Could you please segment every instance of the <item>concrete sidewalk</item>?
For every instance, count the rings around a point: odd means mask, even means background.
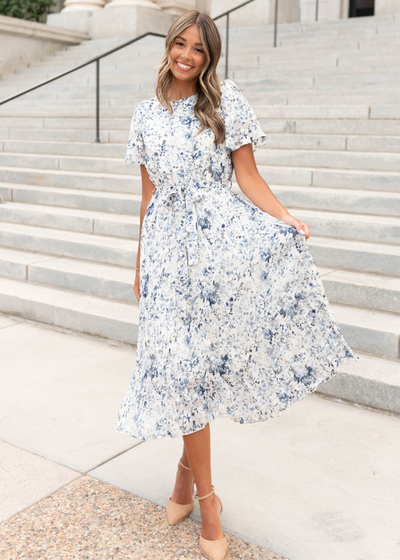
[[[152,440],[139,444],[115,430],[116,415],[132,374],[134,349],[60,332],[0,315],[0,456],[0,560],[31,558],[66,560],[74,558],[200,559],[197,546],[201,526],[198,503],[191,517],[173,529],[166,523],[164,508],[171,494],[183,438]],[[224,504],[221,522],[230,539],[231,559],[350,560],[398,560],[400,556],[400,446],[400,418],[334,401],[312,394],[288,409],[282,416],[263,423],[240,425],[227,418],[216,419],[211,425],[212,443],[213,483]]]

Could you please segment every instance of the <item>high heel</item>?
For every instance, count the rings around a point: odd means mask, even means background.
[[[185,519],[190,516],[193,511],[194,507],[193,501],[189,504],[178,504],[170,498],[167,505],[166,510],[166,514],[168,523],[173,526],[177,524]],[[180,465],[187,470],[191,471],[192,469],[184,464],[180,458],[178,466]],[[194,481],[193,479],[192,497],[194,493]]]
[[[204,538],[200,535],[199,543],[199,547],[202,553],[210,560],[224,560],[228,557],[229,551],[229,547],[225,533],[222,538],[215,540],[208,540]],[[215,493],[215,489],[212,484],[212,491],[208,494],[201,497],[196,494],[195,497],[196,499],[201,500],[205,499],[214,494],[218,500],[220,505],[220,509],[219,514],[221,514],[223,510],[222,502],[218,495]]]

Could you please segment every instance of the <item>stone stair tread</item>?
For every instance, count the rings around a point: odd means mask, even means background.
[[[354,222],[365,223],[373,223],[385,225],[393,225],[400,226],[400,218],[395,217],[365,214],[357,214],[349,212],[342,212],[321,210],[303,209],[290,206],[290,212],[296,216],[296,213],[302,214],[303,218],[306,216],[312,217],[327,218],[334,221],[341,221],[345,220]]]
[[[139,224],[139,215],[131,215],[112,213],[94,211],[78,209],[73,209],[54,206],[48,206],[36,204],[31,204],[15,202],[4,202],[0,207],[0,213],[3,208],[9,208],[15,210],[32,213],[36,213],[74,216],[75,217],[84,217],[92,219],[98,219],[135,224]],[[0,223],[2,223],[1,216],[0,214]]]
[[[72,311],[87,313],[96,317],[117,320],[124,323],[138,323],[139,313],[139,307],[131,304],[65,290],[0,277],[0,303],[1,301],[1,296],[10,296],[29,301]]]
[[[375,273],[368,273],[322,267],[318,267],[320,275],[323,281],[327,279],[331,282],[349,283],[361,286],[366,286],[378,289],[400,291],[400,277],[383,276]]]
[[[84,276],[94,277],[121,282],[127,282],[133,284],[135,271],[131,268],[92,261],[62,257],[50,256],[47,254],[36,253],[0,247],[0,262],[5,261],[23,264],[27,266],[38,266],[49,269],[77,274]]]
[[[125,178],[131,180],[133,179],[132,174],[114,173],[104,172],[93,172],[81,170],[76,171],[67,169],[49,169],[37,167],[13,167],[1,166],[0,170],[28,172],[45,174],[76,176],[80,176],[98,178],[99,176],[106,177],[111,179],[116,178],[116,179]],[[115,162],[117,158],[107,158],[114,162]],[[105,159],[98,156],[98,161],[102,161]],[[121,159],[121,165],[125,165],[123,159]],[[20,157],[24,157],[22,153]],[[42,157],[40,154],[38,157]],[[45,157],[51,157],[50,155]],[[53,157],[59,157],[58,155]],[[137,178],[140,178],[138,174]]]
[[[60,289],[0,277],[0,294],[5,295],[10,295],[48,304],[55,304],[59,307],[70,306],[79,311],[88,309],[92,312],[106,312],[111,318],[121,317],[121,312],[125,313],[134,306],[120,302],[118,306],[108,305],[109,300],[90,295],[78,293]],[[330,304],[332,312],[339,323],[358,326],[368,329],[400,335],[400,317],[394,314],[379,311],[374,311],[336,304]],[[138,320],[138,309],[135,314],[130,313],[131,320]],[[80,261],[76,261],[74,266],[79,267]]]
[[[0,188],[9,189],[17,189],[35,191],[47,193],[79,195],[96,198],[100,197],[103,198],[115,199],[117,197],[127,201],[141,201],[141,195],[136,194],[118,193],[103,191],[97,191],[81,189],[73,189],[57,187],[48,187],[30,184],[16,183],[0,182]]]
[[[380,254],[386,254],[396,256],[400,256],[400,246],[378,243],[374,243],[355,240],[347,240],[336,238],[329,238],[321,236],[311,236],[306,242],[312,247],[313,245],[346,250],[353,250],[370,252]]]
[[[36,213],[43,214],[47,214],[86,218],[91,219],[98,219],[135,224],[139,224],[139,214],[131,215],[71,208],[65,208],[61,206],[53,206],[10,201],[4,201],[0,206],[0,213],[3,208],[34,214]],[[400,226],[400,218],[388,216],[379,216],[373,215],[348,213],[332,211],[311,210],[291,207],[288,207],[293,215],[301,214],[302,219],[311,218],[325,218],[334,221],[349,221],[362,223]],[[128,195],[136,200],[141,199],[141,195]],[[63,193],[68,189],[51,189],[54,191]],[[67,190],[75,194],[82,194],[82,191],[76,191],[69,189]],[[91,191],[87,192],[93,196],[99,196]],[[48,191],[47,187],[42,187],[42,190]],[[36,186],[31,189],[36,190]],[[0,216],[0,222],[2,222],[1,215]]]
[[[400,315],[393,313],[367,309],[334,303],[330,303],[330,307],[333,314],[338,323],[361,327],[363,328],[381,332],[387,332],[400,336]]]
[[[360,359],[358,362],[350,361],[347,365],[346,363],[341,365],[341,370],[348,374],[394,386],[400,389],[400,361],[396,360],[391,360],[386,358],[375,356],[361,352],[358,352]]]
[[[373,198],[377,197],[395,200],[400,200],[400,193],[389,191],[379,191],[355,189],[341,189],[334,187],[330,187],[328,188],[324,187],[296,185],[286,185],[274,183],[269,183],[269,186],[273,189],[278,189],[282,191],[293,192],[299,192],[299,191],[312,194],[314,193],[341,196],[344,197],[350,197]],[[235,191],[240,191],[240,187],[235,183]]]
[[[138,247],[138,241],[114,237],[109,237],[100,235],[67,231],[65,230],[51,229],[42,227],[17,224],[5,222],[0,222],[0,232],[11,233],[28,236],[32,238],[39,237],[48,239],[68,241],[74,243],[84,243],[109,248],[115,248],[121,250],[136,251]]]
[[[3,247],[0,247],[0,261],[4,261],[23,264],[27,266],[32,265],[69,273],[75,273],[85,276],[92,276],[109,280],[113,280],[121,282],[126,281],[133,284],[134,276],[134,272],[132,268],[121,266],[65,257],[57,257],[44,254]],[[365,273],[322,267],[318,267],[319,272],[323,281],[337,282],[370,287],[379,290],[385,290],[400,291],[400,278],[395,277],[383,276],[371,273]]]

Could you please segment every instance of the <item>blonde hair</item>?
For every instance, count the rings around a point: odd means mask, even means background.
[[[221,105],[221,85],[216,70],[221,53],[221,39],[219,31],[211,17],[196,10],[191,10],[181,15],[171,26],[165,39],[165,52],[158,68],[158,75],[156,89],[156,95],[160,105],[169,109],[172,115],[173,109],[167,97],[172,83],[173,75],[170,69],[171,60],[170,51],[176,37],[186,28],[195,23],[198,27],[206,59],[202,70],[198,78],[197,89],[198,98],[194,108],[195,115],[201,124],[199,134],[209,127],[214,134],[214,143],[219,144],[225,140],[225,126],[222,118],[215,109]]]

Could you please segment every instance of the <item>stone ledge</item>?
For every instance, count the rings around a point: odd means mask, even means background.
[[[78,44],[85,40],[91,39],[86,33],[58,27],[57,27],[31,21],[0,15],[0,33],[4,34],[22,36],[28,38],[66,43],[71,44]]]

